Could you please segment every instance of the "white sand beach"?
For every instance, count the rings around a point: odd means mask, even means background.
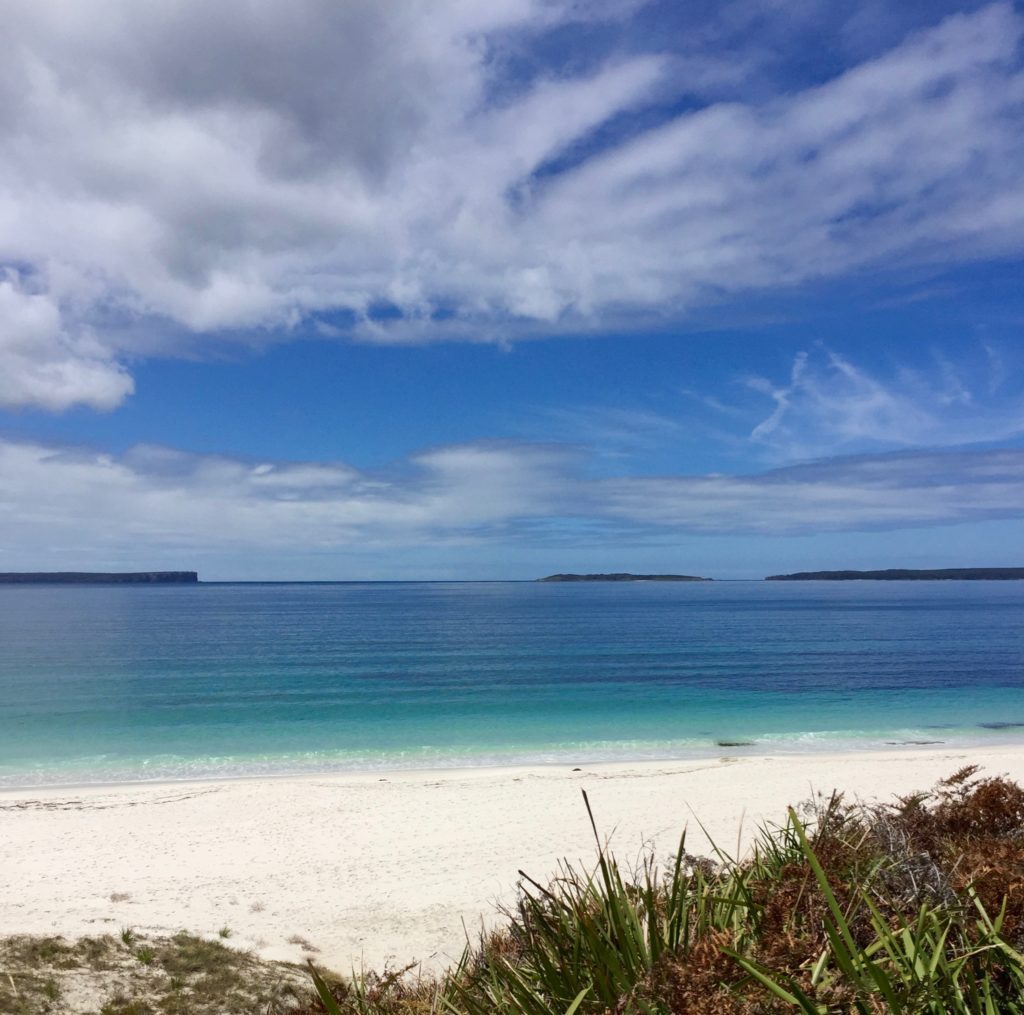
[[[780,820],[786,806],[838,787],[863,798],[882,799],[928,787],[967,763],[1024,782],[1024,745],[976,748],[907,748],[885,752],[789,755],[604,765],[351,774],[213,782],[0,792],[0,933],[96,935],[131,927],[151,934],[188,930],[213,937],[226,926],[232,944],[271,958],[300,960],[307,955],[339,971],[420,961],[435,968],[458,956],[467,937],[493,918],[496,902],[513,900],[519,869],[543,881],[563,858],[591,863],[596,851],[580,791],[586,789],[601,830],[622,860],[634,858],[646,842],[668,856],[686,825],[690,852],[703,852],[707,845],[697,818],[724,849],[735,852],[741,827],[745,837],[763,820]]]

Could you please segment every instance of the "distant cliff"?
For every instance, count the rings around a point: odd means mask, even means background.
[[[194,571],[158,571],[156,572],[120,572],[110,573],[88,572],[48,572],[0,573],[0,584],[194,584],[198,582],[198,574]]]
[[[695,576],[668,574],[651,574],[645,575],[626,573],[597,573],[595,574],[555,574],[536,580],[542,582],[620,582],[637,581],[670,582],[694,582],[711,581],[712,579]]]
[[[850,570],[802,572],[790,574],[769,576],[764,579],[770,581],[833,580],[881,580],[885,581],[900,580],[1024,580],[1024,568],[1010,567],[999,567],[995,568],[978,568],[914,569],[894,569],[861,571]]]

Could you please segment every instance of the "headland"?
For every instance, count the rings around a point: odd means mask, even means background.
[[[768,576],[763,580],[770,581],[839,581],[862,580],[887,581],[928,580],[1024,580],[1024,567],[988,567],[982,568],[905,569],[863,570],[832,570],[801,572]]]
[[[712,581],[713,579],[697,576],[674,574],[643,574],[621,573],[597,573],[585,574],[559,573],[536,579],[540,582],[699,582]]]
[[[194,571],[147,571],[145,572],[0,572],[0,584],[71,584],[78,585],[101,584],[198,584],[198,573]]]

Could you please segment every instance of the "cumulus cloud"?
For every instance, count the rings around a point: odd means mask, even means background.
[[[665,38],[518,80],[506,71],[511,55],[578,19],[626,17],[632,7],[539,0],[327,3],[303,0],[287,5],[176,0],[154,5],[112,0],[97,6],[62,0],[30,4],[0,0],[5,52],[0,67],[0,263],[18,271],[3,282],[13,338],[0,337],[3,404],[113,406],[129,392],[125,357],[196,350],[212,335],[252,342],[284,339],[304,320],[370,341],[420,341],[441,337],[503,341],[540,330],[589,330],[658,317],[678,320],[696,307],[754,290],[796,285],[872,266],[886,268],[1017,254],[1024,246],[1024,113],[1019,46],[1024,19],[1006,2],[951,17],[821,84],[726,101],[707,99],[708,67],[730,56],[711,48],[674,53]],[[701,97],[667,119],[639,115],[681,95]]]
[[[594,478],[579,452],[562,446],[506,443],[477,443],[436,448],[417,455],[387,473],[367,473],[341,463],[253,462],[139,445],[121,456],[0,439],[0,568],[30,570],[49,558],[102,567],[124,560],[199,559],[226,553],[268,560],[287,555],[377,552],[376,572],[388,574],[390,555],[401,548],[459,547],[462,561],[472,557],[472,546],[497,546],[529,534],[531,546],[564,545],[585,528],[618,531],[623,546],[663,533],[783,534],[902,528],[993,519],[1019,519],[1024,513],[1024,450],[965,453],[923,452],[850,458],[747,475],[618,476]]]
[[[28,292],[21,286],[13,272],[0,273],[0,408],[33,404],[52,410],[61,410],[79,402],[100,409],[113,409],[132,390],[133,382],[121,366],[111,361],[111,355],[87,328],[80,327],[77,335],[68,334],[58,308],[48,294]]]

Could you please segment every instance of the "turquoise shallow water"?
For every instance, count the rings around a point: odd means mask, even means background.
[[[1024,582],[834,583],[727,582],[700,584],[385,583],[316,585],[215,584],[183,587],[0,587],[0,786],[267,774],[364,768],[429,767],[681,757],[728,753],[866,748],[911,741],[1024,742]],[[750,741],[752,746],[720,747],[717,741]]]

